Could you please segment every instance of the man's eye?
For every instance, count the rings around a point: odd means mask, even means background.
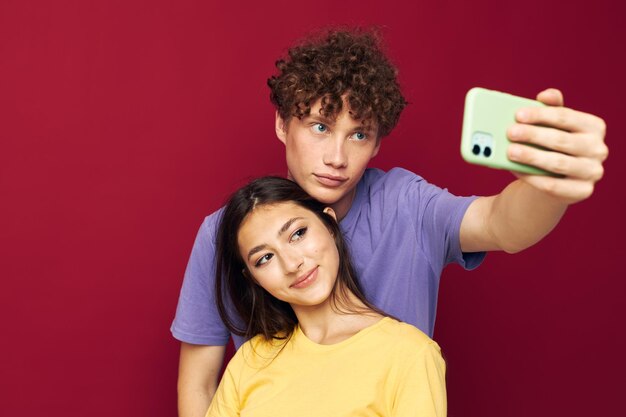
[[[359,141],[363,140],[367,138],[367,136],[365,133],[359,132],[357,132],[352,135],[352,138],[357,140]]]
[[[258,259],[256,263],[255,264],[257,267],[262,265],[268,262],[273,256],[274,255],[270,253],[268,254],[267,254]]]
[[[317,123],[312,126],[314,132],[319,133],[325,133],[327,130],[328,128],[323,124],[321,123]]]
[[[297,241],[302,239],[306,233],[308,228],[304,227],[295,231],[291,237],[291,242]]]

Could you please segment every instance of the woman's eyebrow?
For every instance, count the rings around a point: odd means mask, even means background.
[[[295,217],[290,219],[281,227],[281,228],[278,233],[278,236],[282,235],[285,231],[289,229],[289,228],[294,222],[298,220],[303,219],[303,217]]]
[[[287,231],[294,222],[301,219],[305,219],[302,217],[294,217],[285,222],[278,232],[278,236],[280,237],[285,231]],[[265,249],[267,246],[266,244],[262,244],[254,247],[249,251],[247,256],[248,260],[254,255],[259,252]]]
[[[248,260],[254,255],[259,252],[266,248],[267,247],[266,243],[261,245],[256,246],[250,250],[247,256]]]

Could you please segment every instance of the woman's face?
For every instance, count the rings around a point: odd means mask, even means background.
[[[273,296],[294,306],[317,306],[327,301],[337,278],[339,262],[339,256],[333,237],[328,229],[314,213],[292,202],[258,206],[245,218],[239,230],[238,237],[239,251],[248,271],[257,283]]]

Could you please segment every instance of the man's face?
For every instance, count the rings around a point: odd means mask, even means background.
[[[334,209],[339,219],[343,218],[351,206],[357,184],[364,172],[370,159],[377,154],[379,147],[376,126],[365,127],[362,122],[350,118],[347,102],[344,100],[343,108],[334,121],[320,115],[321,99],[311,107],[310,115],[299,119],[293,116],[287,124],[280,116],[276,115],[276,131],[278,138],[286,145],[286,158],[290,178],[296,182],[310,195],[321,202],[329,205]]]

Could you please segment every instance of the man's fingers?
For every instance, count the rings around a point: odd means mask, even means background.
[[[553,88],[549,88],[544,90],[537,95],[537,100],[547,105],[552,106],[564,106],[564,100],[563,95],[560,90]]]
[[[549,128],[539,126],[522,124],[516,124],[510,127],[507,133],[510,140],[514,142],[521,142],[541,146],[545,148],[575,156],[580,156],[594,158],[604,162],[608,155],[608,148],[603,142],[599,141],[596,135],[580,133],[574,134],[559,129]]]
[[[575,202],[583,200],[591,196],[594,190],[594,183],[582,180],[565,178],[558,178],[545,176],[522,174],[517,177],[526,182],[530,185],[554,197],[566,202]]]
[[[521,123],[541,125],[568,131],[571,132],[592,132],[601,134],[603,138],[606,130],[606,125],[602,119],[596,116],[586,113],[563,107],[533,107],[520,109],[516,113],[516,120]]]
[[[554,152],[537,149],[529,146],[518,144],[510,144],[508,151],[508,155],[511,160],[540,168],[550,172],[562,175],[573,179],[577,179],[596,182],[604,176],[604,170],[601,163],[596,159],[580,157],[575,157],[558,152]]]
[[[604,142],[606,131],[606,123],[600,118],[590,114],[563,107],[563,95],[558,89],[547,89],[537,94],[537,100],[547,105],[545,106],[518,109],[515,116],[517,123],[508,129],[507,135],[512,142],[507,149],[507,155],[511,160],[543,169],[550,172],[562,175],[562,178],[515,173],[519,179],[557,199],[571,203],[588,198],[593,192],[595,183],[604,175],[603,161],[608,157],[608,148]]]

